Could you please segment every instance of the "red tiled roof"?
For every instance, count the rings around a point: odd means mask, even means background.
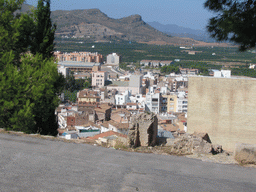
[[[107,131],[109,132],[103,132],[105,133],[98,134],[92,137],[88,137],[90,138],[88,139],[97,140],[100,136],[101,138],[109,136],[114,135],[121,137],[127,138],[127,135],[122,134],[117,132],[111,131]]]
[[[127,105],[137,105],[137,103],[127,103]]]

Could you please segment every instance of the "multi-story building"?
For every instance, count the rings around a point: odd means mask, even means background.
[[[129,90],[126,90],[124,93],[120,94],[116,94],[115,97],[115,104],[118,105],[125,105],[127,103],[131,102],[129,96],[130,98],[131,94]]]
[[[109,64],[115,65],[119,65],[120,61],[120,55],[119,57],[116,53],[112,53],[112,54],[107,55],[107,59],[106,63]]]
[[[129,82],[125,81],[112,81],[112,84],[107,86],[108,91],[109,90],[113,90],[114,89],[118,91],[119,93],[123,93],[128,90],[133,94],[141,94],[142,90],[142,75],[131,75],[130,78]]]
[[[187,93],[185,92],[179,92],[177,98],[177,111],[175,112],[186,113],[187,111],[188,104],[188,100]]]
[[[162,96],[162,112],[177,112],[177,106],[178,102],[177,99],[177,97],[178,99],[177,94],[171,93],[163,95]]]
[[[161,112],[161,93],[152,93],[148,92],[146,95],[146,103],[145,110],[148,111],[153,112],[157,114]]]
[[[78,103],[82,102],[91,103],[99,103],[100,101],[100,97],[98,92],[97,91],[93,91],[88,89],[84,89],[86,90],[83,90],[77,93],[77,97]]]
[[[100,54],[96,52],[95,53],[87,52],[79,52],[67,53],[63,53],[59,51],[57,51],[53,53],[58,61],[58,62],[69,61],[73,61],[86,62],[90,63],[91,62],[102,63],[103,61],[103,56]]]
[[[99,106],[100,98],[101,98],[98,93],[98,92],[86,89],[77,93],[78,109],[78,111],[84,111],[89,121],[95,122],[95,111],[94,109]]]
[[[93,72],[92,75],[92,87],[103,87],[105,86],[105,82],[107,79],[107,75],[105,71],[96,71],[98,72]]]
[[[175,92],[177,91],[179,87],[183,87],[187,88],[188,86],[188,79],[187,77],[179,76],[180,77],[176,77],[172,82],[172,84],[171,88],[172,86],[172,91]]]

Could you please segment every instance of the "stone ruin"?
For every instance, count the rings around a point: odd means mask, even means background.
[[[129,123],[128,142],[130,146],[130,147],[149,146],[155,146],[157,142],[158,121],[157,116],[152,113],[142,113],[142,114],[131,117],[130,124]]]

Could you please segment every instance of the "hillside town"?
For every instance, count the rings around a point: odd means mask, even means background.
[[[63,93],[61,97],[62,102],[56,110],[58,118],[58,137],[70,140],[84,140],[90,142],[95,142],[101,145],[105,144],[109,146],[113,146],[118,142],[122,141],[124,145],[137,146],[171,145],[175,139],[188,135],[187,121],[189,91],[188,82],[191,77],[200,76],[198,69],[183,68],[179,67],[179,73],[171,73],[167,75],[161,75],[157,69],[162,66],[168,66],[178,61],[140,60],[140,69],[133,72],[125,71],[118,66],[122,58],[115,53],[108,54],[104,62],[103,56],[98,53],[81,52],[67,53],[55,52],[58,66],[58,71],[66,77],[72,74],[77,79],[91,78],[91,87],[77,92],[76,102],[67,101]],[[214,78],[222,78],[231,79],[231,70],[210,70],[209,75]],[[193,138],[198,137],[202,138],[209,143],[211,143],[208,134],[203,130],[197,130],[194,134]],[[222,146],[218,145],[210,145],[206,151],[209,152],[215,151],[222,152]],[[140,127],[140,135],[139,141],[131,141],[131,137],[136,137],[134,131],[135,127]],[[133,122],[140,122],[144,122],[135,124]],[[150,113],[153,117],[149,118]],[[141,128],[144,127],[144,132]],[[152,119],[146,121],[145,119]],[[152,123],[145,123],[148,121]]]

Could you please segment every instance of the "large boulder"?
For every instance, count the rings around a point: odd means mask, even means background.
[[[255,164],[256,166],[256,145],[240,143],[237,143],[235,147],[235,154],[234,156],[236,161],[237,161],[242,164]]]

